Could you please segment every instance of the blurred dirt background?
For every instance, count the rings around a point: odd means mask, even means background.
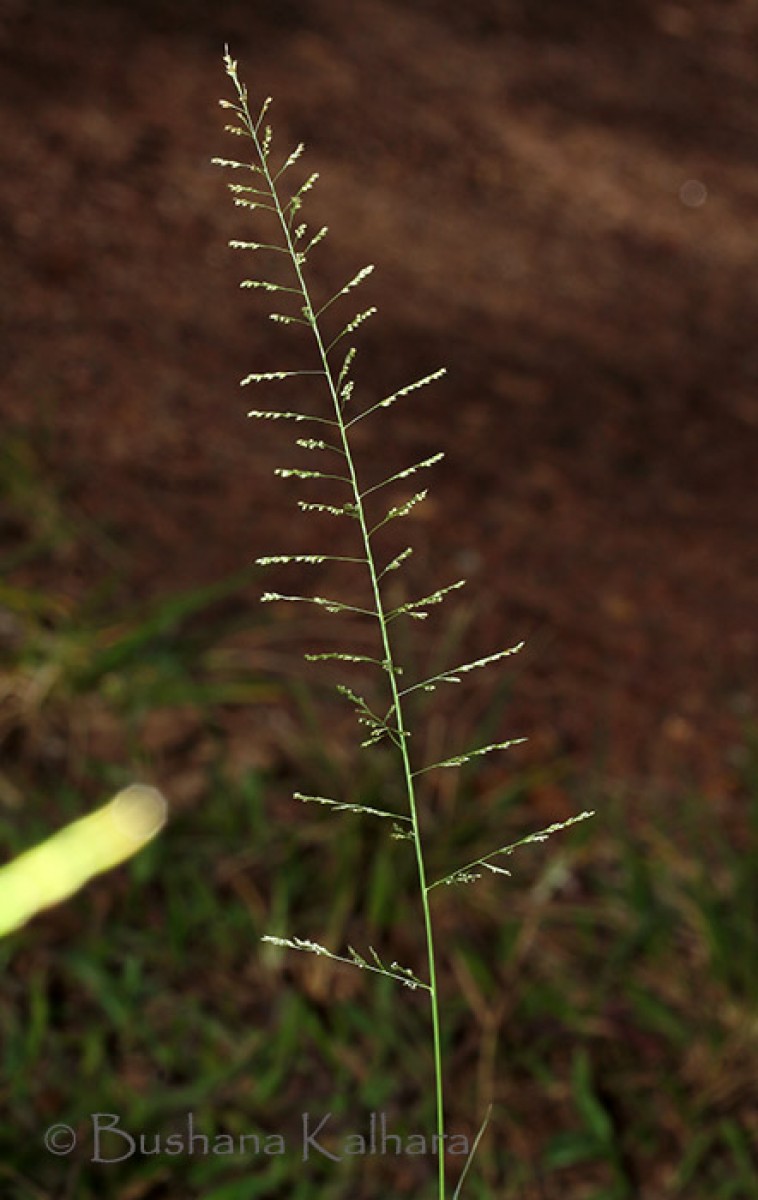
[[[745,727],[755,720],[758,590],[756,475],[758,468],[758,6],[748,0],[602,3],[598,0],[441,0],[71,1],[0,0],[0,378],[3,437],[34,448],[47,488],[88,522],[92,536],[13,570],[11,582],[80,597],[116,576],[120,598],[156,596],[218,580],[262,554],[294,549],[292,497],[271,471],[288,460],[281,429],[246,421],[245,410],[265,398],[236,388],[244,373],[287,365],[253,298],[236,288],[248,268],[225,247],[228,238],[250,236],[210,156],[235,154],[216,100],[230,92],[220,59],[227,40],[254,97],[275,96],[273,119],[280,148],[306,140],[308,168],[321,172],[307,215],[333,231],[322,257],[313,260],[324,290],[369,261],[378,266],[362,297],[380,308],[361,345],[359,381],[373,398],[445,363],[448,377],[384,417],[381,451],[393,469],[442,447],[448,458],[430,481],[431,500],[407,526],[424,590],[465,574],[474,598],[466,649],[483,654],[524,637],[530,642],[515,684],[507,732],[531,734],[531,759],[565,755],[651,789],[698,783],[720,805],[737,786]],[[0,551],[30,534],[16,512],[0,523]]]

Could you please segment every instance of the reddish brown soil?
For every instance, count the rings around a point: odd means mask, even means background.
[[[220,55],[228,39],[254,97],[272,94],[279,145],[307,141],[310,167],[322,173],[308,215],[333,231],[316,269],[323,288],[371,261],[379,266],[364,294],[381,312],[363,339],[360,380],[371,397],[447,363],[448,379],[387,413],[365,451],[394,468],[442,447],[448,460],[430,479],[432,500],[406,528],[418,548],[416,582],[427,589],[465,572],[478,605],[468,642],[476,654],[527,637],[508,726],[533,732],[533,757],[565,753],[598,764],[611,776],[660,783],[693,776],[718,799],[735,787],[744,724],[754,718],[758,593],[756,474],[758,467],[758,8],[747,0],[650,1],[528,0],[262,0],[252,3],[153,0],[54,4],[7,0],[0,4],[0,103],[1,398],[4,430],[32,440],[51,486],[93,524],[91,544],[65,547],[44,568],[49,586],[78,597],[117,569],[129,595],[157,595],[217,579],[262,553],[294,548],[292,496],[271,470],[288,461],[282,429],[244,420],[252,397],[235,386],[244,373],[283,365],[254,297],[236,290],[243,265],[224,244],[247,230],[209,157],[238,150],[222,133],[217,97],[229,94]],[[17,572],[15,582],[40,582],[38,567]]]

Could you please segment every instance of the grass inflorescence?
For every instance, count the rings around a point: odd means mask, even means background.
[[[439,451],[367,484],[354,451],[352,433],[358,423],[378,420],[384,411],[443,376],[440,368],[378,399],[359,404],[353,372],[357,349],[352,337],[377,311],[371,304],[345,317],[340,302],[366,281],[375,268],[364,266],[328,297],[317,300],[309,266],[310,255],[327,237],[326,225],[314,231],[303,217],[304,199],[319,177],[313,172],[298,186],[290,185],[291,171],[306,149],[302,143],[283,157],[275,153],[273,131],[267,119],[270,97],[254,114],[235,62],[227,51],[224,64],[235,89],[235,99],[220,102],[233,117],[227,131],[244,139],[250,160],[219,158],[213,161],[248,180],[229,184],[235,204],[251,211],[264,231],[253,240],[233,239],[231,247],[265,258],[267,267],[240,285],[276,296],[277,309],[268,313],[272,322],[304,331],[303,366],[249,373],[241,385],[288,385],[305,379],[323,395],[324,409],[251,409],[251,418],[316,425],[319,436],[296,438],[295,446],[315,456],[316,466],[275,468],[279,477],[328,487],[326,500],[299,499],[301,510],[356,522],[355,554],[342,556],[326,552],[264,555],[257,560],[259,566],[318,566],[335,563],[362,567],[365,580],[359,599],[273,591],[262,594],[262,601],[311,604],[330,614],[363,618],[374,626],[374,655],[356,655],[344,650],[311,653],[307,657],[375,668],[383,684],[367,698],[351,684],[340,683],[337,689],[352,707],[365,734],[361,747],[393,746],[403,793],[403,808],[380,809],[350,800],[300,796],[339,809],[391,821],[399,840],[408,840],[414,856],[426,954],[426,979],[395,962],[388,965],[374,947],[341,953],[309,938],[273,935],[263,939],[285,948],[304,951],[369,970],[428,994],[434,1073],[438,1200],[446,1196],[443,1041],[431,893],[439,886],[474,882],[485,873],[508,874],[502,861],[521,845],[542,840],[591,814],[587,811],[479,856],[433,879],[429,869],[421,777],[509,748],[524,739],[497,741],[430,762],[420,760],[409,702],[415,691],[429,692],[518,652],[520,644],[409,683],[392,634],[396,620],[421,620],[466,582],[462,578],[400,603],[391,597],[385,579],[403,568],[412,554],[411,545],[388,555],[380,535],[387,525],[402,519],[426,498],[426,489],[399,503],[392,503],[390,487],[435,467],[444,456]],[[488,1117],[484,1118],[453,1196],[457,1197]]]

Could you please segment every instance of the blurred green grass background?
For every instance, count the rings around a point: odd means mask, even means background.
[[[346,730],[293,650],[293,628],[255,604],[250,573],[152,602],[123,602],[118,548],[89,526],[46,481],[32,447],[19,435],[2,450],[3,526],[0,593],[0,844],[8,859],[136,777],[161,784],[172,806],[168,829],[136,859],[1,943],[2,1114],[0,1125],[0,1197],[245,1200],[255,1197],[332,1200],[428,1194],[434,1185],[429,1161],[405,1155],[301,1162],[301,1113],[334,1114],[333,1130],[364,1132],[371,1112],[385,1112],[392,1132],[419,1132],[433,1126],[432,1068],[423,996],[348,969],[260,944],[262,933],[297,934],[336,947],[370,945],[423,973],[423,946],[414,899],[414,866],[407,848],[364,819],[332,814],[292,800],[294,789],[375,802],[386,782],[382,757],[360,766],[348,751]],[[758,921],[758,737],[746,726],[740,793],[726,807],[694,790],[684,799],[608,785],[602,774],[555,761],[518,774],[463,772],[437,796],[430,818],[434,860],[447,868],[538,827],[534,797],[552,787],[570,812],[595,807],[596,819],[511,859],[512,880],[489,879],[435,896],[447,1044],[449,1129],[473,1137],[490,1099],[494,1119],[464,1193],[471,1198],[557,1197],[745,1200],[758,1195]],[[137,1154],[117,1163],[93,1163],[89,1113],[117,1113],[124,1130],[163,1138],[186,1129],[188,1112],[204,1136],[281,1133],[286,1155]],[[84,542],[98,561],[97,586],[55,588],[56,566]],[[42,1146],[46,1128],[70,1125],[80,1141],[73,1154],[57,1157]],[[507,719],[508,677],[487,712],[491,726]],[[483,721],[464,735],[473,746],[490,737]],[[107,1157],[124,1153],[124,1141],[110,1140]]]

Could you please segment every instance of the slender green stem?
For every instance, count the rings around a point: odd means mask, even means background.
[[[275,179],[269,170],[267,156],[249,109],[245,90],[231,65],[229,72],[237,91],[245,125],[253,140],[294,268],[308,323],[312,331],[335,412],[361,534],[381,637],[396,724],[397,743],[402,762],[416,858],[428,960],[430,1011],[433,1041],[438,1149],[438,1200],[445,1199],[445,1172],[444,1139],[445,1127],[441,1029],[433,928],[421,831],[406,729],[388,625],[388,618],[384,607],[370,533],[363,504],[363,494],[359,485],[341,405],[339,391],[328,356],[333,344],[325,345],[305,277],[301,260],[293,242],[289,222],[278,195]]]

